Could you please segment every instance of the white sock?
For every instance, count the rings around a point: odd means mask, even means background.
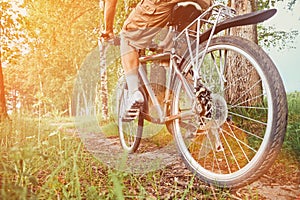
[[[125,74],[125,78],[128,86],[128,90],[130,93],[134,93],[133,92],[138,90],[139,86],[139,82],[138,75],[134,73],[128,73],[130,74]]]

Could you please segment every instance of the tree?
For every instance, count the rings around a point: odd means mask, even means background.
[[[0,123],[2,120],[3,119],[8,117],[7,112],[6,102],[4,88],[4,81],[2,69],[2,64],[0,61]]]
[[[36,92],[42,92],[43,96],[42,106],[45,108],[45,112],[55,110],[61,112],[68,111],[70,106],[72,90],[73,90],[73,82],[76,76],[78,67],[86,55],[96,44],[96,32],[94,31],[97,27],[99,19],[98,2],[97,0],[87,2],[67,0],[67,1],[56,0],[54,1],[27,1],[29,13],[28,22],[28,29],[36,42],[32,48],[34,56],[31,62],[35,65],[31,68],[39,74],[40,78],[35,77],[35,83],[41,83],[36,85]]]
[[[233,29],[232,30],[233,35],[242,36],[240,37],[246,38],[267,48],[271,46],[275,47],[280,50],[286,48],[293,48],[293,39],[299,34],[298,30],[286,31],[275,31],[273,27],[265,27],[259,24],[260,25],[254,25],[238,27]],[[243,14],[272,7],[273,7],[278,0],[270,0],[266,1],[262,0],[231,0],[229,2],[233,8],[235,8],[238,14]],[[253,72],[248,74],[248,75],[245,79],[241,80],[239,84],[234,86],[230,88],[226,95],[227,99],[230,101],[232,101],[241,95],[242,91],[249,89],[247,87],[259,81],[259,78],[257,74]],[[244,63],[244,66],[248,66],[243,59],[235,55],[231,55],[229,65],[232,66],[227,72],[227,77],[229,78],[233,76],[239,77],[239,76],[247,71],[247,69],[243,70],[237,69],[238,63]],[[256,84],[255,88],[252,88],[248,95],[243,97],[245,101],[254,97],[261,92],[262,88],[262,84]],[[288,9],[292,9],[295,4],[296,0],[291,0],[287,3]],[[254,103],[260,103],[262,99],[256,98],[256,102],[251,101]]]
[[[227,91],[226,96],[227,101],[232,102],[239,98],[243,98],[246,105],[250,102],[246,99],[255,99],[252,97],[257,97],[261,92],[262,88],[262,84],[254,84],[259,81],[259,77],[255,70],[248,70],[253,66],[250,66],[246,59],[239,55],[233,54],[229,54],[230,57],[228,65],[229,66],[226,71],[226,76],[229,80],[232,77],[242,77],[242,73],[243,74],[247,74],[247,78],[243,75],[245,77],[243,79],[239,80],[239,84],[235,84],[230,86]],[[250,25],[246,26],[237,27],[232,29],[232,34],[238,36],[248,39],[256,43],[258,42],[257,31],[257,25]],[[255,11],[257,9],[257,5],[255,0],[250,1],[248,0],[232,0],[231,3],[232,7],[236,10],[238,15],[239,15]],[[249,85],[255,85],[255,87],[251,89],[251,92],[248,92],[246,95],[242,93],[248,90]],[[256,103],[258,103],[262,99],[256,98]],[[239,66],[241,65],[246,66],[241,69]],[[252,105],[255,102],[251,101]]]
[[[21,56],[26,52],[27,48],[26,44],[27,40],[26,34],[22,29],[22,22],[24,18],[24,9],[20,2],[14,2],[5,0],[0,2],[1,11],[0,30],[1,39],[0,54],[1,59],[0,62],[0,118],[7,117],[7,110],[5,94],[5,89],[3,71],[3,67],[9,65],[14,65]]]
[[[38,1],[29,0],[25,0],[23,7],[26,7],[27,14],[22,18],[22,29],[28,38],[26,44],[28,51],[17,58],[14,63],[11,62],[7,63],[4,72],[8,80],[7,89],[9,96],[16,92],[23,108],[30,110],[28,111],[38,112],[37,107],[42,108],[43,114],[49,113],[53,111],[60,113],[68,113],[70,105],[74,81],[78,69],[86,55],[97,43],[97,28],[99,25],[99,1],[95,0],[86,2],[69,0],[65,1],[60,0],[48,1],[36,0]],[[23,36],[18,37],[23,39]]]

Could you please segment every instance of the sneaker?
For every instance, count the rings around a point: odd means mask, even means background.
[[[135,119],[136,119],[140,112],[140,108],[142,107],[144,102],[144,98],[141,92],[140,91],[136,91],[132,93],[128,93],[127,98],[125,101],[125,108],[122,119],[125,122],[131,121]]]

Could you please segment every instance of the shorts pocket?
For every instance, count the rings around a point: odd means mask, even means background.
[[[148,15],[152,15],[154,14],[156,10],[155,5],[150,2],[149,2],[146,0],[141,4],[141,8],[144,13]]]
[[[132,31],[145,30],[147,27],[147,23],[140,22],[136,21],[128,21],[124,26],[124,30],[128,31]]]

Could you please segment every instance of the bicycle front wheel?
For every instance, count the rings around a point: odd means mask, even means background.
[[[130,120],[124,120],[123,115],[124,110],[126,109],[125,106],[126,99],[128,98],[128,94],[127,96],[128,91],[126,83],[124,83],[120,91],[118,104],[118,120],[119,136],[121,145],[126,152],[130,153],[134,153],[138,148],[141,140],[143,129],[144,123],[144,119],[142,115],[142,110],[140,111],[138,116],[136,119]]]
[[[287,119],[287,105],[285,92],[281,78],[274,64],[267,54],[256,44],[240,37],[228,36],[213,38],[206,51],[206,43],[201,45],[199,49],[194,51],[194,55],[186,57],[181,66],[181,71],[192,88],[196,82],[194,98],[190,98],[179,79],[174,83],[174,97],[170,114],[175,115],[190,110],[193,114],[183,118],[174,120],[173,125],[174,134],[178,150],[187,166],[206,183],[224,187],[232,188],[244,186],[258,179],[272,164],[282,145],[286,129]],[[200,78],[195,82],[196,72]],[[203,59],[201,67],[196,66]]]

